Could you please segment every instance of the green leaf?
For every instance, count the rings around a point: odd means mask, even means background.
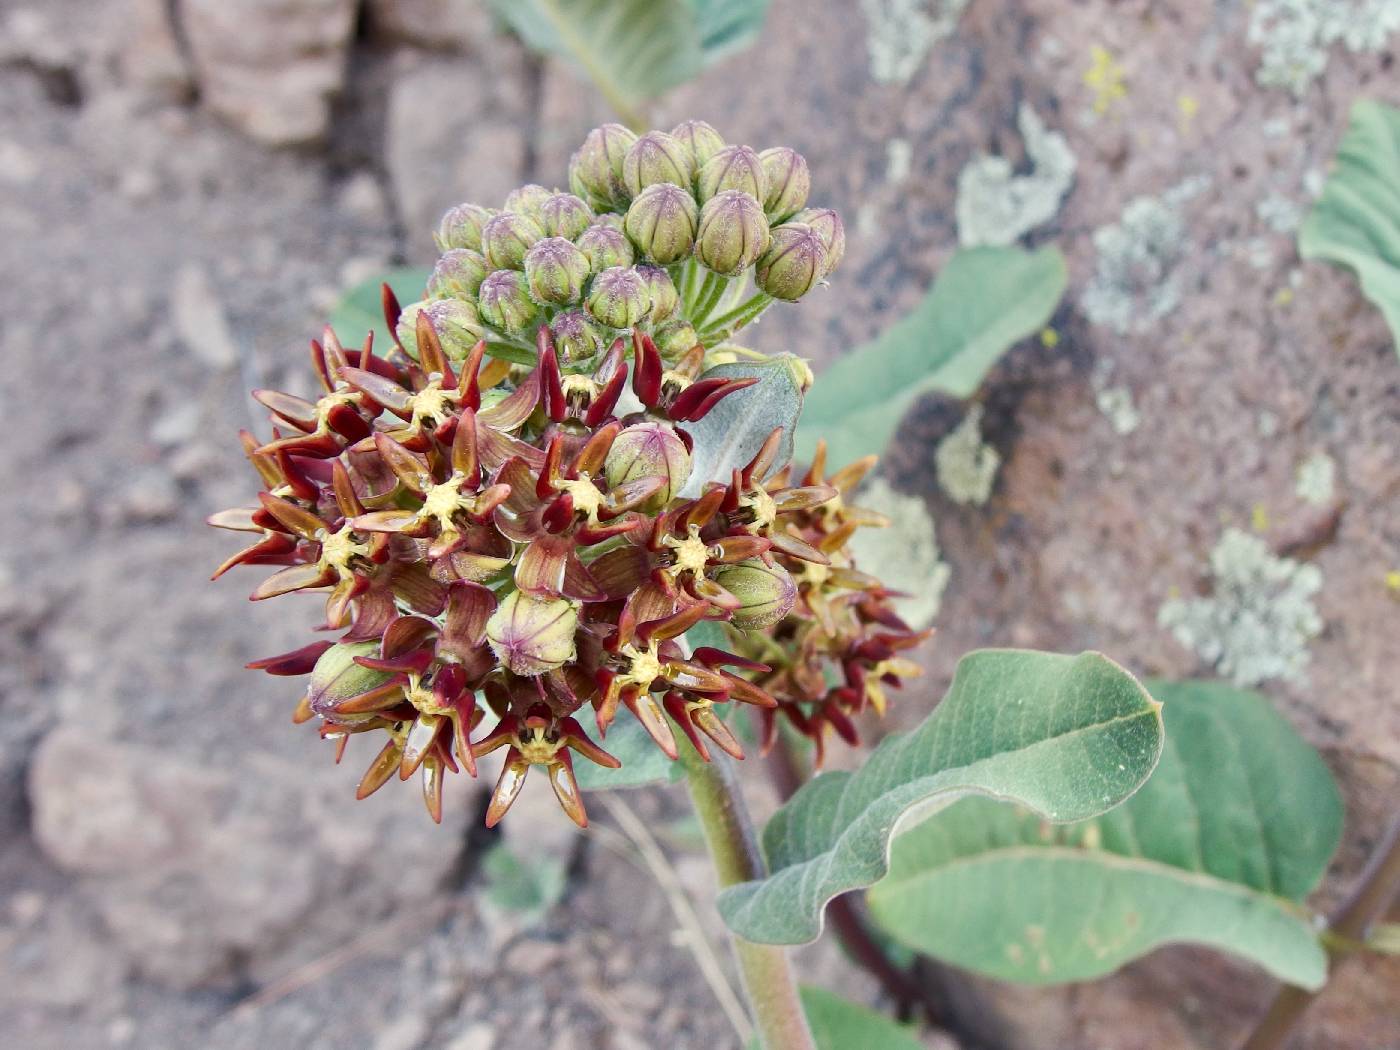
[[[831,462],[841,464],[870,453],[881,454],[908,408],[922,395],[936,390],[962,399],[973,394],[1003,353],[1015,343],[1041,329],[1052,316],[1066,288],[1067,272],[1062,254],[1052,246],[1029,252],[1014,247],[982,247],[960,250],[947,262],[921,303],[870,342],[839,358],[821,374],[807,396],[797,453],[809,459],[819,437],[827,440]]]
[[[910,1028],[896,1023],[881,1014],[820,988],[804,986],[799,989],[802,1004],[818,1050],[922,1050],[923,1044]],[[757,1038],[750,1043],[751,1050],[758,1050],[759,1044]]]
[[[485,896],[491,905],[504,912],[520,915],[532,924],[540,921],[549,910],[562,899],[567,880],[567,866],[557,858],[546,856],[532,856],[527,863],[503,843],[498,843],[487,852],[482,861],[482,872],[485,879]]]
[[[706,65],[752,44],[761,30],[769,7],[769,0],[687,0],[694,16]]]
[[[574,764],[576,778],[581,788],[591,790],[631,788],[679,781],[685,773],[682,764],[666,756],[630,712],[621,709],[619,715],[600,744],[622,763],[621,768],[611,769],[585,760]]]
[[[1282,980],[1314,989],[1325,980],[1326,959],[1309,918],[1296,904],[1318,884],[1340,837],[1343,806],[1326,765],[1259,694],[1209,682],[1148,682],[1153,695],[1163,701],[1167,740],[1160,763],[1146,785],[1123,805],[1090,822],[1052,828],[1016,807],[982,798],[961,801],[895,841],[890,875],[867,894],[872,914],[888,934],[917,950],[995,977],[1034,984],[1097,978],[1165,943],[1194,942],[1250,958]]]
[[[1162,726],[1159,706],[1129,673],[1097,652],[1071,656],[1012,650],[985,650],[963,657],[944,700],[917,730],[885,739],[856,773],[825,773],[808,782],[770,821],[762,837],[772,875],[726,889],[717,902],[731,930],[753,942],[793,944],[811,941],[819,935],[825,903],[838,894],[876,884],[888,871],[890,842],[896,831],[970,793],[1013,799],[1054,821],[1070,821],[1097,815],[1130,795],[1150,773],[1162,748]]]
[[[1400,352],[1400,110],[1372,100],[1359,100],[1351,110],[1349,128],[1338,150],[1335,166],[1319,200],[1305,220],[1299,234],[1299,250],[1302,258],[1328,260],[1353,270],[1359,278],[1364,295],[1381,310]]]
[[[367,331],[374,331],[374,348],[382,356],[393,343],[393,337],[385,325],[381,300],[381,285],[388,282],[403,306],[422,300],[431,269],[404,267],[389,270],[357,284],[347,291],[332,310],[329,322],[343,344],[351,348],[360,346]]]

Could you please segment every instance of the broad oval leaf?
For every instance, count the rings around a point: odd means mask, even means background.
[[[759,34],[769,8],[769,0],[687,0],[694,14],[704,60],[707,65],[725,56],[750,45]]]
[[[388,283],[403,306],[422,300],[431,269],[402,267],[389,270],[357,284],[345,292],[332,310],[329,322],[343,344],[350,348],[359,347],[368,331],[374,331],[374,345],[376,352],[382,356],[393,344],[393,339],[385,324],[382,306],[382,284]]]
[[[758,378],[760,382],[722,398],[699,422],[682,424],[694,440],[691,474],[680,497],[697,498],[709,482],[730,483],[732,471],[746,466],[775,428],[782,428],[782,444],[772,470],[777,470],[790,461],[793,451],[793,436],[803,405],[802,377],[810,373],[792,354],[781,353],[763,361],[721,364],[706,370],[701,377]]]
[[[1052,246],[1029,252],[1013,247],[978,247],[958,251],[948,261],[921,302],[872,341],[839,358],[822,373],[808,396],[797,451],[809,458],[819,438],[826,438],[831,462],[840,464],[884,449],[906,411],[922,395],[936,390],[962,399],[972,395],[1006,349],[1043,328],[1053,314],[1066,288],[1067,272],[1062,254]]]
[[[1149,682],[1153,695],[1163,701],[1167,738],[1161,761],[1146,785],[1123,805],[1091,821],[1054,828],[1017,807],[985,799],[964,799],[895,841],[890,875],[867,893],[872,914],[889,935],[909,947],[997,978],[1033,983],[1050,983],[1097,978],[1165,943],[1199,943],[1249,958],[1283,981],[1315,989],[1326,979],[1326,958],[1308,916],[1297,905],[1319,882],[1340,837],[1343,806],[1326,765],[1259,694],[1208,682]]]
[[[883,1015],[826,990],[811,986],[802,986],[799,990],[802,1006],[810,1027],[817,1050],[920,1050],[925,1046],[910,1027],[896,1023]],[[760,1050],[756,1037],[749,1045],[751,1050]]]
[[[1349,128],[1339,147],[1334,168],[1322,194],[1301,227],[1298,244],[1302,258],[1326,260],[1352,269],[1359,279],[1363,293],[1381,310],[1400,352],[1400,109],[1369,100],[1360,100],[1352,107]]]
[[[986,650],[967,655],[959,664],[948,694],[920,728],[885,739],[856,773],[825,773],[810,781],[777,812],[764,831],[763,840],[772,875],[724,890],[717,903],[731,930],[753,942],[802,944],[820,935],[824,906],[834,895],[876,884],[888,871],[890,842],[897,831],[969,794],[1017,800],[1050,820],[1069,821],[1095,816],[1131,795],[1151,772],[1163,745],[1160,706],[1129,673],[1097,652],[1070,656],[1015,650]]]

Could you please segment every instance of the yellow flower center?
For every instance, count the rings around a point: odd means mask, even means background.
[[[629,660],[629,669],[622,677],[629,683],[647,688],[661,675],[664,665],[658,654],[658,645],[653,641],[647,649],[639,650],[630,644],[622,646],[620,653]]]
[[[585,471],[577,480],[561,480],[557,485],[571,496],[575,512],[584,514],[590,523],[596,525],[598,521],[597,512],[604,507],[605,496]]]
[[[412,413],[410,424],[416,426],[428,422],[435,424],[447,418],[450,413],[450,407],[457,398],[457,391],[444,390],[441,386],[441,377],[434,377],[427,386],[412,397],[410,402]]]
[[[351,564],[356,557],[366,557],[370,551],[367,544],[357,541],[347,523],[334,533],[321,533],[321,552],[319,563],[322,567],[334,569],[342,580],[353,576]]]
[[[430,487],[425,495],[423,505],[419,513],[420,517],[427,519],[435,519],[444,531],[453,528],[452,519],[456,512],[466,506],[466,501],[461,497],[460,489],[465,480],[464,476],[458,473],[447,481]]]
[[[688,528],[688,536],[682,539],[668,535],[663,538],[663,543],[674,551],[674,562],[667,571],[673,579],[688,571],[698,575],[702,574],[711,555],[711,548],[700,539],[698,526],[692,523]]]
[[[775,501],[765,489],[759,487],[753,492],[744,494],[739,501],[741,507],[750,510],[753,519],[746,528],[752,534],[757,534],[769,528],[777,518],[778,513]]]
[[[328,416],[337,406],[354,403],[359,396],[357,392],[342,384],[333,392],[325,394],[317,400],[316,406],[317,430],[324,430],[328,428]]]
[[[545,727],[534,727],[527,730],[523,736],[517,735],[515,745],[524,759],[532,764],[549,764],[563,745],[562,740],[550,740]]]

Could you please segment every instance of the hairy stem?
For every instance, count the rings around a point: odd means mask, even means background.
[[[705,281],[697,298],[698,302],[691,316],[692,324],[699,330],[707,324],[706,320],[729,288],[729,278],[706,270]]]
[[[691,747],[684,747],[682,756],[695,809],[702,825],[721,888],[764,876],[765,868],[752,821],[742,797],[730,758],[717,754],[714,762],[705,763]],[[786,950],[776,946],[756,944],[734,936],[733,940],[744,984],[764,1050],[816,1050],[798,995],[797,986]]]
[[[716,344],[731,336],[740,329],[756,320],[775,300],[764,292],[758,292],[732,309],[704,325],[698,334],[705,345]]]
[[[1400,815],[1397,815],[1387,832],[1377,844],[1355,890],[1335,912],[1329,921],[1324,941],[1334,968],[1349,952],[1345,945],[1365,941],[1371,925],[1381,919],[1400,895]],[[1285,985],[1278,993],[1266,1013],[1242,1047],[1242,1050],[1279,1050],[1287,1045],[1295,1027],[1319,992]]]

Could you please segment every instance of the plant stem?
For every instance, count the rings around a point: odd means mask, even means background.
[[[1400,815],[1397,815],[1387,832],[1377,844],[1355,890],[1340,906],[1329,920],[1326,932],[1336,936],[1324,940],[1333,969],[1351,952],[1338,946],[1351,942],[1364,942],[1372,924],[1381,918],[1400,895]],[[1293,986],[1284,986],[1278,993],[1266,1013],[1242,1047],[1242,1050],[1279,1050],[1287,1044],[1297,1023],[1320,991],[1311,991]]]
[[[697,307],[691,316],[692,324],[699,330],[707,324],[706,320],[728,289],[729,279],[719,274],[707,271],[704,283],[699,294]]]
[[[757,293],[724,314],[705,324],[698,334],[703,342],[720,342],[756,319],[776,300],[762,291]]]
[[[685,746],[682,753],[693,803],[702,826],[721,888],[765,876],[766,872],[753,824],[739,789],[732,760],[721,754],[707,764],[691,747]],[[733,941],[744,984],[764,1050],[816,1050],[798,995],[797,986],[785,948],[756,944],[734,936]]]

